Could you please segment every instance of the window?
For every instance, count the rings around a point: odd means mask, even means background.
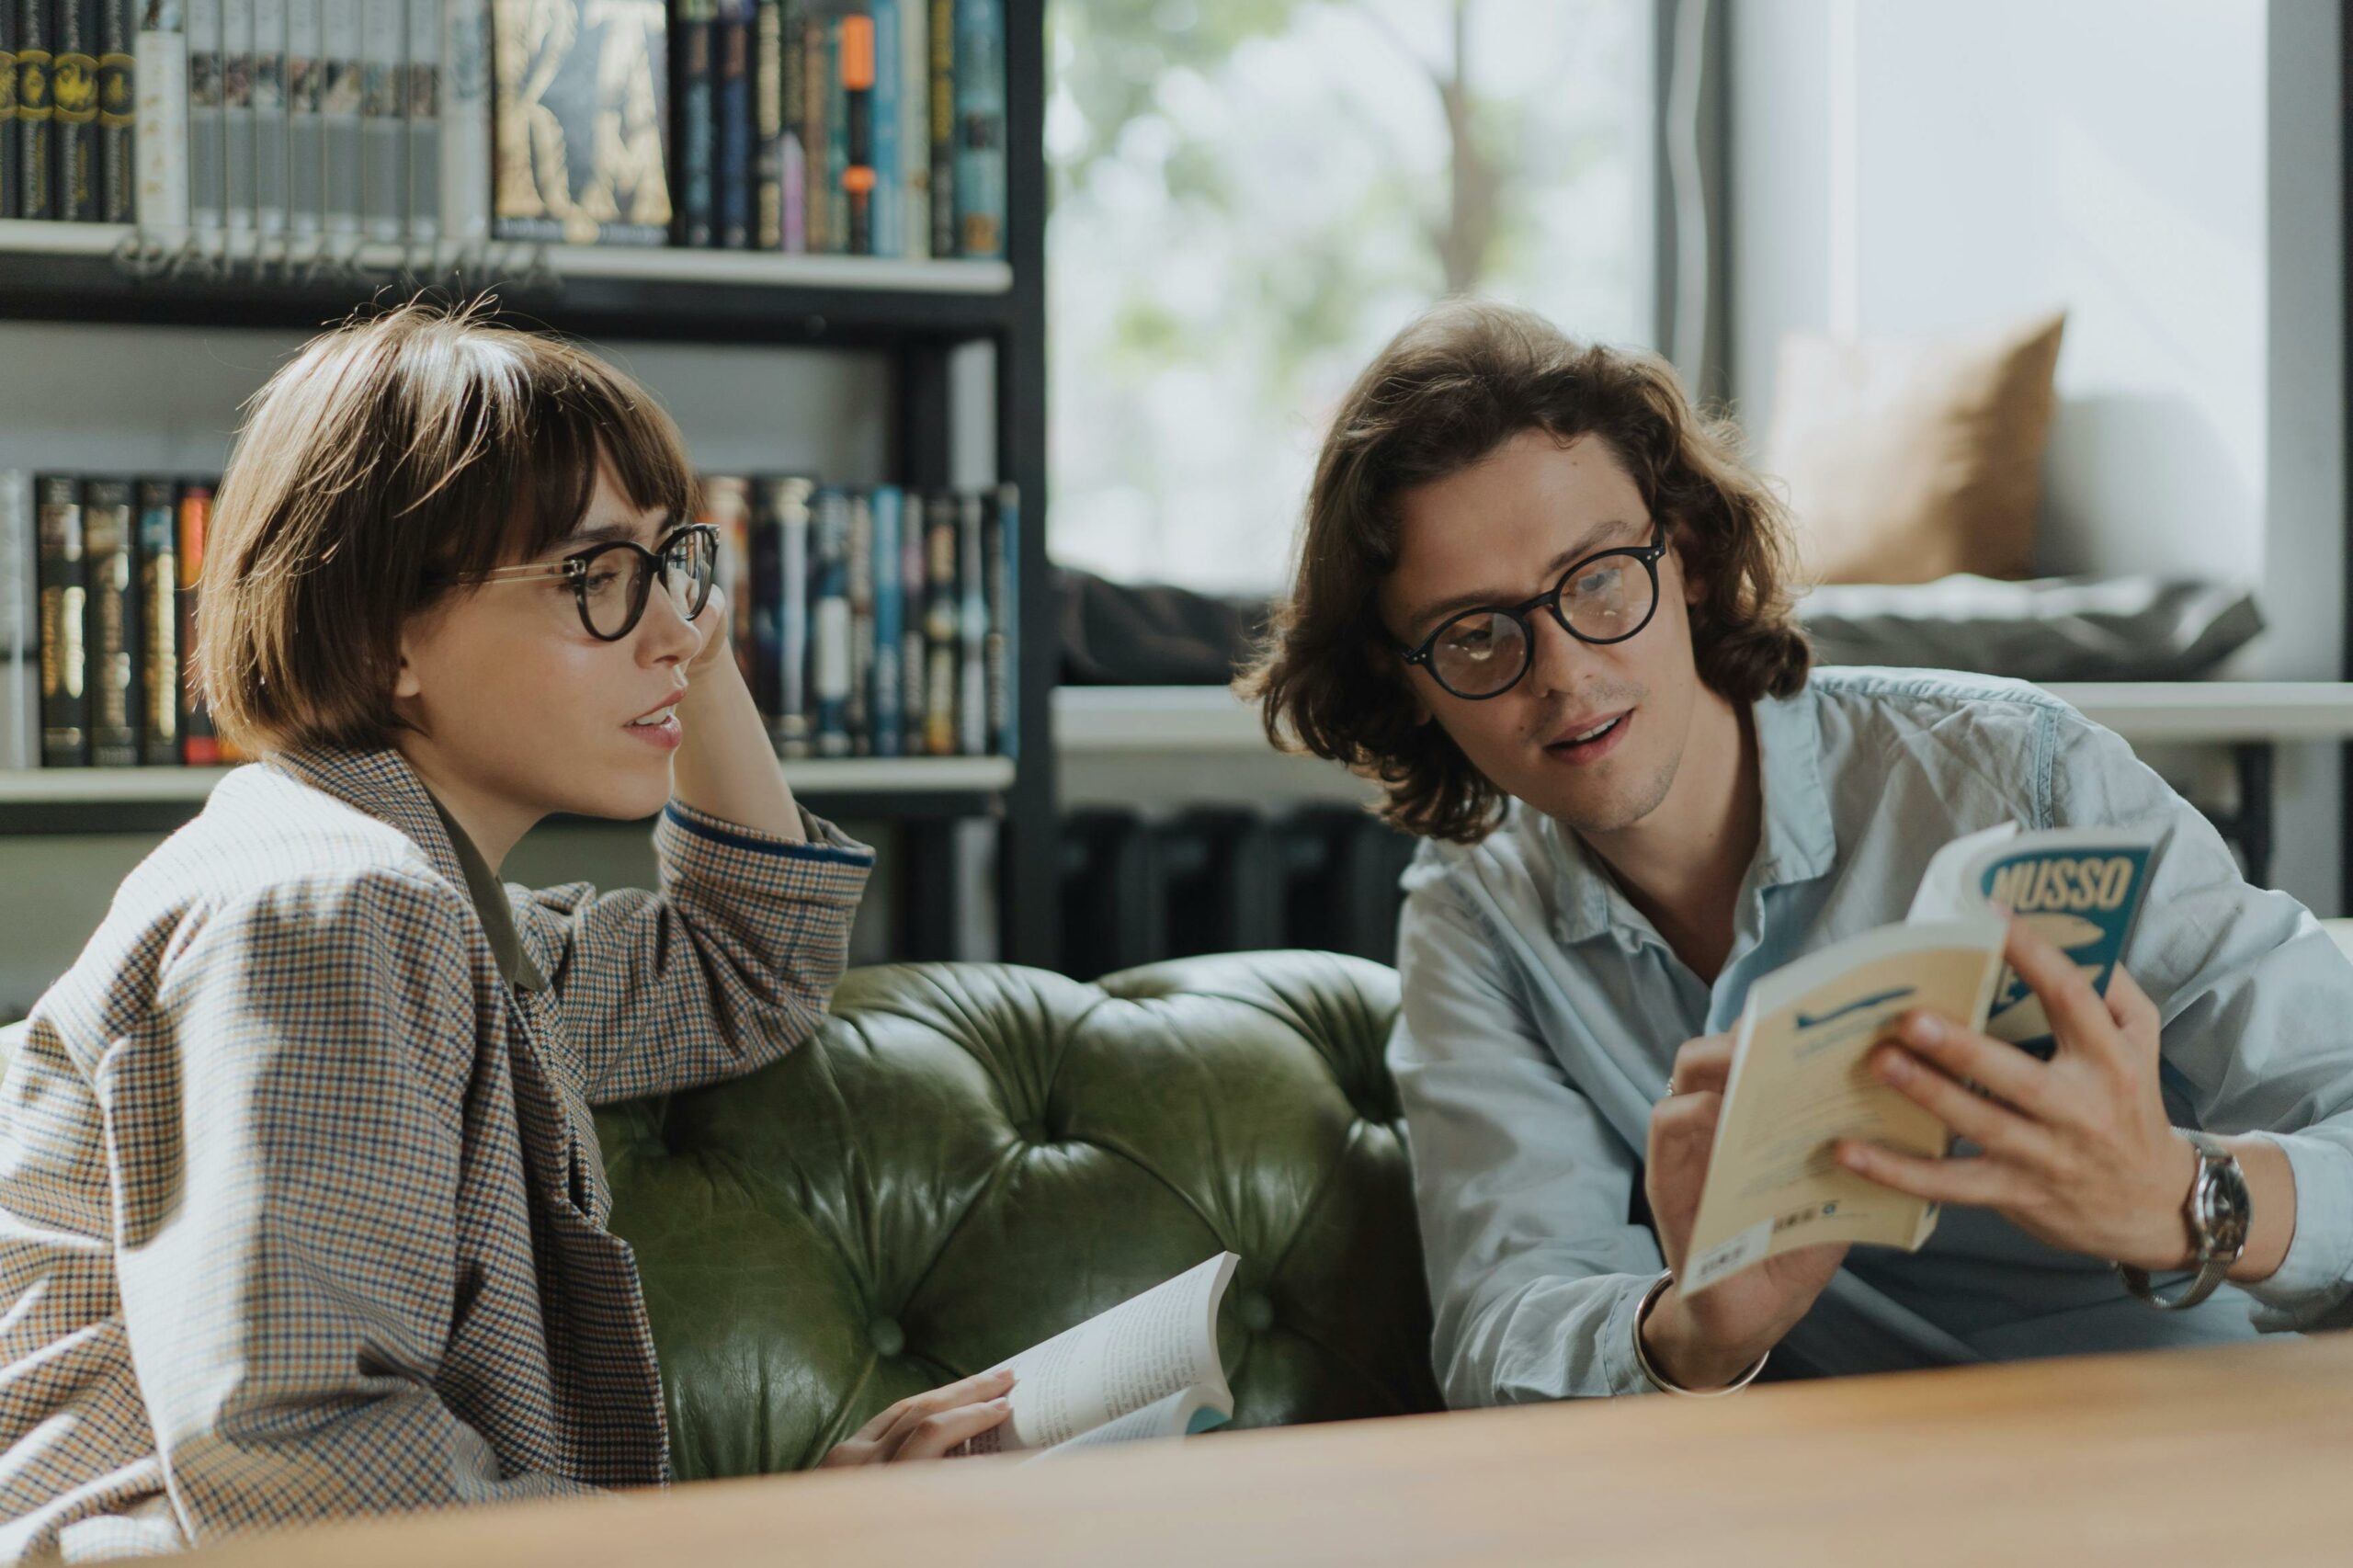
[[[1468,290],[1529,306],[1581,336],[1648,347],[1652,301],[1652,0],[1051,0],[1046,148],[1055,200],[1049,225],[1051,550],[1058,562],[1121,579],[1171,581],[1208,591],[1267,592],[1279,585],[1324,423],[1355,375],[1395,330],[1437,298]]]

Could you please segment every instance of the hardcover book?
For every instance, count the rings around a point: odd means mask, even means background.
[[[219,231],[225,223],[226,163],[222,0],[188,0],[186,14],[186,46],[188,52],[188,172],[191,223],[199,231]]]
[[[25,769],[39,766],[41,751],[38,561],[32,479],[23,469],[0,469],[0,769]]]
[[[752,30],[750,89],[753,130],[751,222],[753,248],[774,253],[784,248],[783,188],[784,60],[782,0],[755,0]]]
[[[89,700],[85,632],[86,571],[81,481],[71,475],[40,475],[36,482],[40,667],[41,761],[43,767],[74,767],[87,764],[89,754]]]
[[[102,173],[99,139],[99,23],[97,0],[55,0],[51,88],[55,130],[57,217],[70,222],[95,222],[101,215]]]
[[[290,128],[287,92],[287,53],[290,39],[289,0],[254,0],[252,63],[250,87],[254,129],[254,179],[255,229],[263,235],[282,236],[288,230],[290,176]]]
[[[196,627],[199,587],[213,493],[210,485],[192,483],[182,487],[178,507],[177,554],[178,588],[177,600],[180,647],[192,653],[197,646]],[[199,689],[190,683],[183,687],[182,758],[188,766],[214,767],[222,761],[222,749]]]
[[[875,647],[873,509],[870,494],[860,491],[850,493],[847,577],[849,617],[849,684],[845,718],[853,755],[871,755],[873,748],[872,682]]]
[[[748,249],[752,236],[754,113],[752,100],[752,19],[750,0],[720,0],[713,35],[713,99],[716,137],[713,181],[718,244],[723,248]]]
[[[957,750],[966,755],[984,755],[988,748],[986,653],[989,619],[987,603],[987,564],[983,527],[987,499],[977,492],[959,495],[957,506],[960,587]]]
[[[140,753],[146,766],[167,766],[180,763],[182,661],[178,632],[176,547],[177,486],[168,479],[150,479],[140,482],[134,562],[137,581],[140,722]]]
[[[288,0],[285,83],[287,125],[287,226],[290,233],[309,238],[323,232],[325,196],[324,107],[325,68],[321,0]]]
[[[21,131],[18,118],[18,13],[13,0],[0,0],[0,220],[23,217]]]
[[[935,494],[926,500],[926,556],[925,752],[937,756],[954,755],[957,749],[957,704],[959,687],[960,627],[957,591],[957,502],[951,494]]]
[[[492,159],[491,99],[492,45],[489,0],[448,0],[442,59],[440,152],[443,236],[469,248],[479,245],[490,237]]]
[[[1006,202],[1005,39],[1003,0],[955,0],[954,85],[956,254],[972,257],[997,257],[1003,256]]]
[[[672,25],[673,100],[676,107],[674,142],[677,244],[691,248],[710,248],[715,242],[715,174],[717,129],[715,100],[714,40],[718,0],[676,0]]]
[[[53,219],[58,216],[55,177],[55,130],[51,74],[54,37],[51,0],[0,0],[15,6],[18,22],[17,51],[21,215],[28,219]]]
[[[815,754],[824,756],[847,756],[852,749],[846,711],[850,688],[851,641],[847,571],[850,501],[848,494],[836,487],[818,489],[813,499],[810,681]]]
[[[168,233],[190,224],[191,176],[189,163],[191,66],[183,8],[177,0],[146,0],[134,48],[138,124],[133,134],[137,187],[132,218],[144,227]]]
[[[223,0],[222,32],[222,92],[225,153],[223,166],[223,219],[232,236],[250,233],[256,222],[255,191],[256,160],[252,84],[255,0]]]
[[[321,107],[324,184],[323,229],[331,235],[356,236],[361,230],[362,136],[365,99],[361,0],[323,0],[321,28],[324,76]]]
[[[771,540],[775,569],[761,574],[758,587],[762,608],[773,618],[773,655],[761,660],[770,695],[766,710],[773,716],[772,732],[781,756],[794,757],[809,756],[813,740],[808,697],[808,658],[810,640],[811,506],[814,482],[803,476],[780,476],[761,482],[761,527],[763,536]]]
[[[1016,641],[1018,589],[1018,490],[1009,483],[997,486],[988,496],[983,526],[982,550],[986,575],[986,633],[983,652],[988,752],[1009,757],[1017,754],[1017,645]]]
[[[85,483],[84,523],[88,595],[85,632],[90,711],[90,762],[98,767],[133,767],[140,762],[135,639],[138,616],[132,560],[134,526],[132,485],[122,479],[91,479]]]
[[[403,105],[407,138],[407,237],[428,246],[440,240],[442,221],[443,50],[445,28],[442,0],[409,0],[406,56],[403,73]]]
[[[136,220],[139,185],[136,146],[139,105],[136,47],[139,0],[101,0],[97,90],[99,159],[99,219],[110,222],[130,222]]]
[[[661,0],[494,0],[494,130],[497,155],[494,206],[498,238],[657,245],[668,241],[673,211],[665,145],[668,105],[666,20]]]
[[[873,521],[872,554],[874,586],[871,692],[870,696],[872,751],[879,756],[899,756],[903,750],[904,700],[904,599],[903,576],[905,494],[895,485],[880,485],[870,496]]]
[[[360,143],[362,163],[359,193],[360,229],[370,240],[395,244],[404,237],[410,211],[405,87],[408,31],[404,0],[368,0],[361,7]]]

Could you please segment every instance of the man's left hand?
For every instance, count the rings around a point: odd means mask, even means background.
[[[2005,956],[2042,1003],[2059,1043],[2050,1062],[1931,1012],[1914,1012],[1902,1019],[1897,1039],[1870,1058],[1873,1074],[1926,1108],[1984,1153],[1976,1157],[1922,1158],[1849,1140],[1836,1148],[1840,1164],[1874,1183],[1938,1202],[1990,1208],[2034,1237],[2056,1247],[2155,1271],[2183,1267],[2193,1256],[2183,1207],[2195,1175],[2197,1154],[2169,1123],[2159,1083],[2159,1022],[2154,1006],[2119,965],[2104,999],[2093,991],[2071,959],[2013,918]]]

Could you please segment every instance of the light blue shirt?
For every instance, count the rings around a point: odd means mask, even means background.
[[[2035,687],[1938,671],[1819,670],[1802,693],[1755,707],[1762,785],[1761,841],[1738,896],[1733,949],[1712,985],[1688,970],[1569,830],[1515,802],[1504,826],[1476,846],[1427,842],[1407,873],[1399,946],[1404,1006],[1389,1052],[1406,1110],[1424,1246],[1436,1316],[1434,1363],[1450,1404],[1473,1405],[1639,1392],[1646,1386],[1632,1358],[1633,1312],[1662,1261],[1653,1232],[1632,1218],[1651,1111],[1683,1041],[1734,1026],[1752,982],[1807,952],[1903,916],[1931,854],[1953,836],[2015,819],[2027,827],[2149,824],[2162,831],[2152,885],[2124,961],[2162,1014],[2164,1093],[2176,1125],[2273,1135],[2289,1155],[2297,1191],[2297,1229],[2282,1268],[2258,1288],[2224,1287],[2197,1310],[2161,1312],[2129,1296],[2107,1263],[2049,1248],[1987,1210],[1949,1208],[1920,1253],[1859,1247],[1774,1356],[1777,1371],[1830,1374],[2241,1339],[2263,1330],[2345,1326],[2353,1312],[2353,967],[2300,903],[2245,884],[2214,829],[2109,733]]]

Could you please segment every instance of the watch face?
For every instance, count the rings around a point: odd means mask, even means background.
[[[2235,1159],[2213,1165],[2205,1191],[2204,1225],[2211,1249],[2218,1254],[2234,1256],[2244,1248],[2251,1210],[2248,1189]]]

